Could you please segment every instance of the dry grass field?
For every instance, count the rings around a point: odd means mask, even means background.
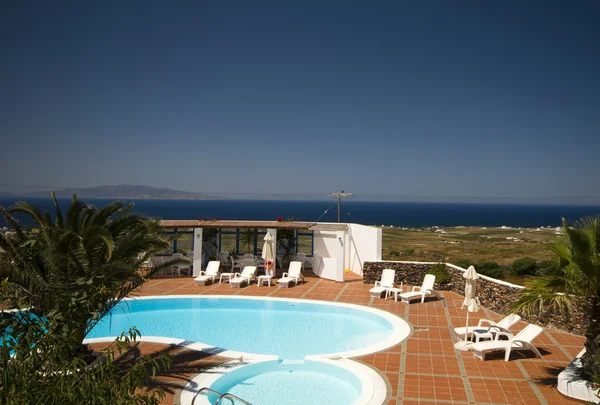
[[[452,263],[459,259],[466,259],[475,263],[487,261],[496,261],[501,267],[506,268],[516,259],[528,256],[540,261],[552,258],[552,253],[541,243],[556,237],[555,228],[540,228],[536,229],[467,227],[433,228],[419,229],[397,228],[383,227],[383,247],[382,258],[390,260],[413,261],[442,261]],[[523,284],[523,279],[511,276],[505,271],[507,281]]]

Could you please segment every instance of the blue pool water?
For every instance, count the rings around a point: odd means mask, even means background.
[[[362,348],[392,336],[393,325],[380,315],[354,308],[296,301],[231,298],[177,298],[170,298],[128,300],[122,302],[89,333],[88,338],[116,336],[134,326],[145,336],[157,336],[177,338],[208,344],[229,350],[260,354],[273,354],[285,359],[302,359],[307,355],[343,352]]]
[[[362,388],[360,381],[354,374],[345,369],[329,364],[312,361],[306,361],[301,364],[289,364],[273,361],[268,361],[243,367],[226,374],[213,383],[211,388],[219,392],[228,392],[253,404],[268,405],[305,405],[309,403],[313,405],[349,405],[355,402],[359,396]],[[209,400],[213,405],[218,397],[214,395],[209,395]]]

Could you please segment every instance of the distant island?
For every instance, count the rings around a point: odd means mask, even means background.
[[[95,198],[118,199],[152,199],[191,200],[206,200],[215,198],[205,194],[182,191],[165,188],[158,188],[149,186],[135,185],[113,185],[111,186],[103,186],[84,188],[67,188],[54,191],[58,198],[70,198],[74,193],[80,198]],[[34,197],[48,197],[51,191],[46,191],[24,193],[25,196]]]

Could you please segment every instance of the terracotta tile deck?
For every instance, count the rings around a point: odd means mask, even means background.
[[[306,283],[286,289],[275,285],[259,287],[255,284],[241,289],[230,288],[230,284],[198,286],[190,279],[162,279],[149,281],[138,291],[137,296],[192,294],[252,295],[336,301],[370,306],[396,314],[414,325],[414,334],[401,344],[384,351],[354,359],[378,369],[391,385],[391,397],[389,404],[397,405],[468,404],[474,405],[563,404],[582,404],[561,395],[556,388],[556,376],[583,347],[584,338],[559,331],[544,331],[535,342],[542,353],[542,358],[534,358],[527,352],[512,354],[510,362],[503,362],[503,354],[489,355],[484,362],[474,358],[472,353],[456,351],[453,346],[453,327],[465,326],[465,314],[460,309],[463,297],[451,292],[441,292],[443,299],[408,305],[391,300],[371,299],[368,291],[371,286],[363,284],[360,278],[341,283],[309,277]],[[139,347],[145,354],[164,349],[176,355],[173,370],[169,376],[158,377],[157,381],[169,392],[164,404],[177,404],[177,390],[185,385],[189,378],[211,365],[227,360],[216,356],[206,356],[183,349],[150,343],[142,343]],[[502,317],[484,308],[474,316],[498,320]],[[527,325],[522,321],[514,330],[519,330]]]

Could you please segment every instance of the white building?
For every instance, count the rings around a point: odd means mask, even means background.
[[[160,223],[165,228],[170,228],[172,233],[185,233],[193,235],[193,252],[187,253],[193,261],[193,274],[197,276],[208,259],[203,254],[203,232],[208,229],[216,230],[220,242],[222,230],[227,229],[230,235],[235,233],[236,241],[236,250],[239,250],[239,240],[240,230],[249,229],[255,229],[259,230],[254,241],[254,250],[259,256],[263,243],[263,235],[267,233],[271,234],[277,247],[277,233],[282,230],[293,231],[296,238],[296,251],[298,247],[298,235],[312,238],[312,252],[307,253],[312,271],[316,276],[340,282],[344,282],[346,271],[361,275],[364,261],[381,260],[382,250],[382,232],[380,228],[350,223],[334,223],[283,221],[241,221],[219,220],[165,220]],[[217,248],[220,252],[221,246],[219,241]],[[177,252],[176,243],[172,251]],[[276,250],[275,255],[279,257]]]

